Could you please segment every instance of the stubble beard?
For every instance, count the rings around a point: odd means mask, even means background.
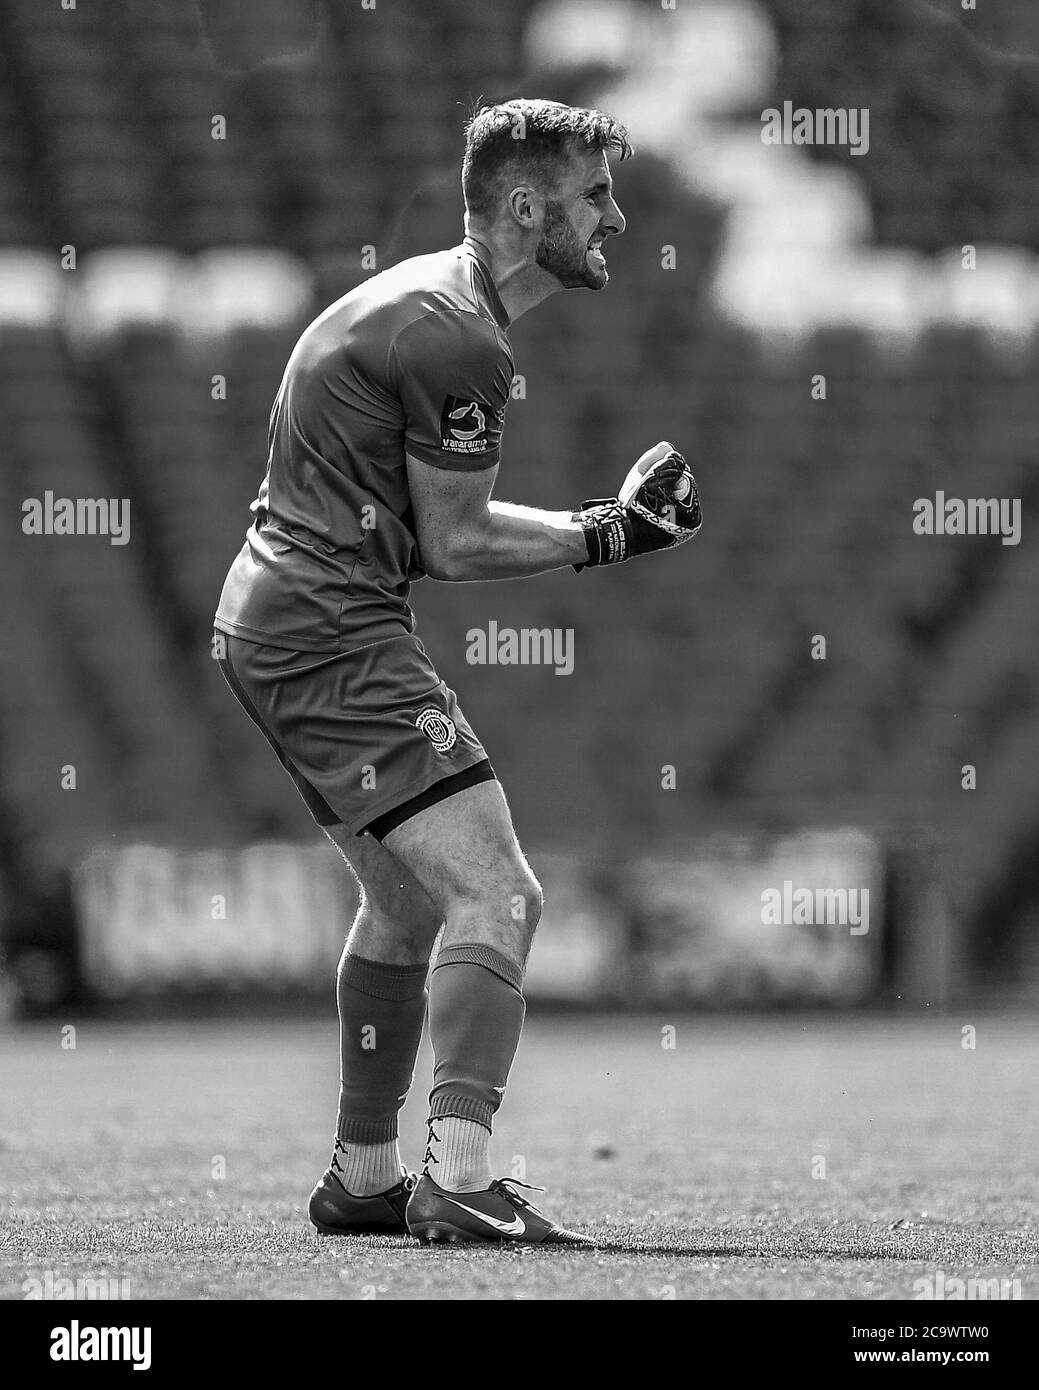
[[[565,289],[583,287],[595,290],[604,289],[609,277],[606,270],[596,268],[589,264],[587,243],[581,243],[561,203],[554,199],[547,199],[542,233],[535,252],[535,261],[539,266],[557,279]]]

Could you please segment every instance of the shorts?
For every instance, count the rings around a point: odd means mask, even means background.
[[[340,824],[352,834],[370,833],[378,840],[419,811],[476,783],[496,779],[487,755],[458,706],[454,692],[439,678],[419,640],[411,634],[391,638],[345,653],[315,654],[262,645],[218,631],[218,662],[232,692],[267,739],[320,827]]]

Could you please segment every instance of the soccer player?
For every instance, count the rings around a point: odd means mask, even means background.
[[[513,1180],[495,1180],[489,1158],[490,1133],[522,1032],[524,967],[542,905],[541,889],[517,842],[505,798],[483,747],[415,635],[408,586],[423,575],[446,581],[491,580],[616,562],[688,540],[701,523],[695,484],[683,458],[665,442],[642,455],[617,496],[556,513],[491,500],[514,367],[507,331],[519,316],[561,288],[603,289],[608,280],[603,244],[626,225],[613,195],[608,156],[632,153],[625,128],[606,114],[539,100],[517,100],[480,110],[467,125],[462,177],[466,212],[464,241],[453,249],[412,258],[364,282],[321,314],[304,332],[290,357],[270,418],[268,466],[243,548],[228,573],[215,620],[220,666],[234,694],[264,734],[320,825],[360,880],[360,906],[338,967],[337,996],[341,1028],[341,1088],[332,1162],[310,1198],[309,1218],[322,1233],[409,1232],[421,1240],[592,1243],[537,1211]],[[428,1010],[434,1065],[424,1168],[418,1179],[402,1168],[397,1115],[409,1091],[426,1010],[428,960],[442,926],[443,937],[428,983]]]

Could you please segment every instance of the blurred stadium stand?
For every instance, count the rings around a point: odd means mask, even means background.
[[[653,151],[615,174],[630,228],[613,253],[606,296],[559,296],[517,324],[512,337],[526,393],[510,404],[500,495],[554,508],[597,494],[655,437],[676,439],[699,464],[707,520],[701,537],[677,559],[567,580],[551,575],[517,585],[419,585],[414,596],[423,639],[486,741],[536,865],[539,844],[601,865],[664,848],[678,855],[714,832],[778,835],[823,825],[864,827],[905,871],[901,911],[921,898],[958,924],[975,982],[1032,970],[1039,853],[1039,561],[1030,531],[1037,513],[1039,90],[1039,11],[1029,0],[963,12],[890,0],[764,0],[754,12],[773,26],[779,56],[767,104],[872,106],[871,157],[818,148],[805,155],[860,178],[883,304],[797,320],[796,304],[754,326],[711,295],[732,211]],[[0,857],[12,950],[54,892],[54,873],[93,848],[139,839],[186,848],[311,836],[311,823],[266,749],[227,694],[209,654],[211,615],[264,467],[267,417],[287,354],[308,317],[377,268],[459,238],[459,132],[469,103],[526,92],[593,101],[617,72],[537,66],[523,42],[537,4],[379,0],[378,6],[277,0],[105,0],[67,11],[31,0],[3,0],[0,20],[0,422],[8,452],[0,477],[0,565],[7,620],[0,683]],[[913,500],[935,494],[1022,498],[1024,542],[916,536]],[[467,666],[465,632],[489,623],[575,629],[576,671]],[[22,534],[23,499],[56,496],[132,499],[132,542]],[[982,290],[959,271],[960,245],[994,248]],[[661,243],[678,246],[677,268],[661,272]],[[960,788],[965,763],[978,766],[978,790]],[[827,637],[826,661],[808,658],[814,635]],[[818,372],[828,378],[825,406],[810,395]],[[662,766],[676,767],[676,790],[661,792]],[[906,309],[928,276],[928,307]],[[211,139],[213,117],[226,117],[226,139]],[[65,765],[75,765],[75,791],[60,787]],[[1006,52],[978,48],[965,29]],[[659,25],[659,5],[636,9]]]

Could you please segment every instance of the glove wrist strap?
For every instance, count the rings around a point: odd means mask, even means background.
[[[587,567],[618,563],[627,560],[631,553],[631,541],[630,524],[617,498],[587,500],[579,511],[573,512],[573,519],[581,523],[588,550]],[[573,565],[578,573],[586,564]]]

